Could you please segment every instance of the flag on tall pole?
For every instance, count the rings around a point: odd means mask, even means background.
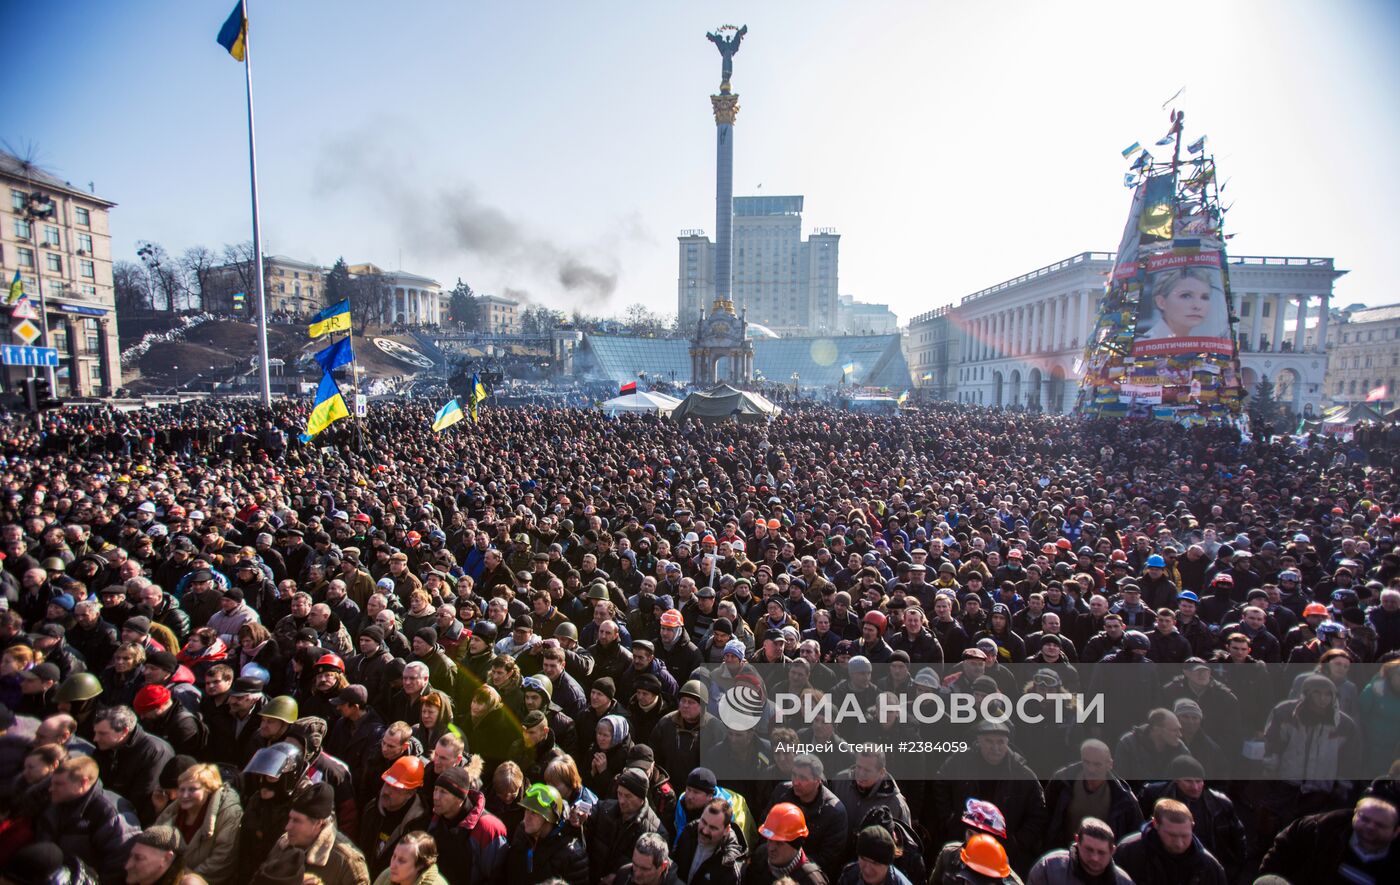
[[[327,374],[339,367],[351,363],[355,360],[351,340],[348,336],[339,340],[317,353],[313,356]]]
[[[261,242],[257,178],[253,96],[247,0],[237,0],[234,8],[218,32],[216,40],[233,58],[243,64],[245,72],[248,130],[252,224],[252,259],[258,327],[261,399],[265,406],[271,406],[271,381],[269,360],[263,256]]]
[[[17,303],[24,294],[23,282],[19,270],[16,270],[9,287],[6,305],[13,305]]]
[[[637,392],[637,381],[632,381],[620,386],[620,395],[624,395]]]
[[[343,299],[335,304],[323,309],[313,316],[308,330],[310,337],[314,339],[326,334],[339,331],[349,331],[351,327],[351,316],[348,300]]]

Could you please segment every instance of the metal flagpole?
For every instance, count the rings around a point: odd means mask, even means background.
[[[261,397],[264,406],[271,406],[271,395],[264,272],[262,259],[254,125],[254,115],[250,39],[251,23],[248,12],[248,0],[242,0],[245,25],[243,40],[247,98],[250,172],[253,237],[254,285],[256,292],[258,315],[258,333]]]

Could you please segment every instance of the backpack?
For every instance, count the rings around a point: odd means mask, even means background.
[[[879,826],[890,832],[896,844],[897,856],[894,865],[913,883],[927,882],[928,874],[923,854],[923,844],[917,834],[906,824],[894,818],[888,807],[878,806],[868,811],[861,823],[861,829],[870,826]]]

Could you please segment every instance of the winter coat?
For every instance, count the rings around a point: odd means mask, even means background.
[[[770,885],[774,880],[768,860],[767,843],[763,843],[750,853],[741,881],[743,885]],[[816,863],[808,851],[806,861],[796,866],[787,876],[800,885],[829,885],[830,881],[823,868]],[[809,837],[807,844],[812,844]]]
[[[221,885],[236,878],[239,864],[238,847],[243,812],[237,795],[231,784],[225,784],[209,797],[202,820],[193,837],[186,842],[183,864],[188,872],[199,874],[212,885]],[[177,826],[178,803],[172,803],[157,817],[156,824]]]
[[[1345,781],[1339,778],[1344,760],[1351,760],[1361,749],[1360,730],[1352,718],[1339,711],[1334,701],[1329,710],[1320,715],[1311,715],[1304,706],[1307,701],[1291,700],[1279,703],[1271,713],[1265,733],[1266,765],[1272,765],[1274,777],[1299,786],[1304,793],[1313,792],[1334,793],[1345,786]]]
[[[559,878],[569,885],[586,885],[590,881],[588,856],[578,832],[562,821],[538,841],[527,834],[523,828],[518,828],[509,846],[506,863],[506,880],[513,885],[536,885],[549,879]]]
[[[876,808],[886,808],[893,819],[908,824],[912,823],[908,804],[895,780],[888,775],[865,794],[853,780],[853,771],[849,769],[837,774],[833,792],[845,807],[848,821],[848,844],[853,847],[855,837],[870,811]]]
[[[1022,757],[1012,751],[998,766],[991,765],[976,751],[952,756],[945,762],[932,786],[933,813],[928,821],[936,845],[955,838],[963,832],[961,818],[967,799],[975,797],[992,802],[1001,810],[1006,820],[1008,835],[1006,846],[1011,866],[1023,874],[1038,856],[1048,817],[1045,796],[1035,775],[1026,765]],[[988,781],[993,786],[989,793],[981,787]]]
[[[803,812],[809,832],[805,848],[811,860],[825,870],[838,870],[846,854],[849,829],[847,809],[838,797],[824,785],[820,787],[818,795],[811,803],[804,803],[799,800],[790,781],[777,785],[774,790],[769,807],[784,802],[795,804]]]
[[[1068,827],[1067,817],[1074,792],[1074,784],[1083,778],[1083,762],[1075,762],[1056,771],[1046,787],[1045,796],[1050,822],[1046,834],[1048,844],[1062,844]],[[1110,772],[1105,787],[1109,789],[1111,798],[1109,814],[1105,821],[1119,840],[1141,829],[1144,818],[1133,792],[1127,783]]]
[[[1346,874],[1353,860],[1349,845],[1352,835],[1352,808],[1346,808],[1330,812],[1302,817],[1292,822],[1277,836],[1261,862],[1259,875],[1273,874],[1298,883],[1344,881],[1365,881],[1360,875],[1351,880]],[[1383,872],[1374,879],[1379,882],[1400,880],[1400,854],[1393,843],[1387,861],[1390,873],[1387,877]]]
[[[700,720],[693,726],[685,724],[678,710],[662,717],[653,730],[650,743],[655,755],[655,763],[671,775],[674,784],[683,789],[685,781],[691,771],[700,765],[701,749],[718,743],[726,735],[726,729],[719,719],[707,712],[702,712]],[[580,735],[588,734],[580,729]]]
[[[500,819],[485,810],[485,796],[474,790],[469,792],[460,817],[456,819],[446,819],[434,814],[426,830],[435,838],[439,851],[438,864],[442,874],[452,885],[483,885],[497,880],[506,860],[508,837],[506,826]]]
[[[285,833],[280,837],[263,865],[263,869],[276,869],[281,864],[286,864],[288,854],[304,854],[305,872],[319,877],[324,885],[370,885],[370,878],[364,857],[347,836],[337,830],[333,817],[326,824],[317,838],[305,852],[291,845]]]
[[[102,779],[112,791],[130,799],[137,811],[140,821],[148,824],[154,820],[155,812],[150,795],[158,788],[159,777],[166,764],[175,755],[170,745],[162,739],[148,734],[138,723],[124,742],[110,750],[97,750],[92,756],[98,764]]]
[[[1193,837],[1192,844],[1183,857],[1175,859],[1169,855],[1153,828],[1149,825],[1140,832],[1122,841],[1115,851],[1114,861],[1131,879],[1135,885],[1226,885],[1227,881],[1222,865],[1201,844],[1200,840]]]
[[[722,842],[692,874],[691,869],[699,844],[698,831],[698,820],[687,824],[680,836],[672,855],[677,874],[689,885],[737,885],[740,876],[741,860],[744,855],[744,847],[740,838],[732,827],[726,830]]]
[[[1169,746],[1164,749],[1157,749],[1151,737],[1152,726],[1141,724],[1134,727],[1119,739],[1113,754],[1115,771],[1130,781],[1156,780],[1165,777],[1171,761],[1180,756],[1192,754],[1184,742],[1178,740],[1175,746]]]
[[[1076,859],[1072,849],[1062,849],[1045,854],[1032,868],[1026,881],[1028,885],[1085,885],[1085,879],[1078,874]],[[1113,885],[1133,885],[1132,879],[1114,863],[1110,870]]]
[[[588,816],[584,831],[592,880],[596,881],[630,862],[636,841],[645,833],[662,833],[661,822],[656,813],[648,804],[643,803],[637,815],[629,820],[623,819],[618,803],[614,798],[599,803]]]
[[[99,778],[84,796],[66,803],[49,805],[36,823],[35,840],[54,842],[67,854],[77,857],[95,870],[102,885],[124,885],[126,878],[124,867],[131,839],[141,831],[135,810],[124,797],[105,789]]]
[[[451,881],[442,874],[438,864],[434,864],[426,869],[418,876],[412,885],[450,885],[457,885],[456,881]],[[374,885],[391,885],[390,873],[387,868],[374,879]]]
[[[357,844],[364,855],[369,871],[373,876],[388,868],[391,856],[400,838],[407,833],[425,828],[429,822],[431,812],[424,802],[420,793],[415,792],[393,829],[385,830],[385,814],[378,799],[367,804],[362,811]]]
[[[1359,700],[1359,719],[1365,736],[1365,771],[1379,773],[1387,771],[1393,759],[1400,755],[1400,696],[1387,685],[1382,674],[1378,673],[1362,691]]]
[[[1205,848],[1213,854],[1226,870],[1231,881],[1236,881],[1246,859],[1247,840],[1246,831],[1229,798],[1219,791],[1207,788],[1198,800],[1191,802],[1178,790],[1174,781],[1162,781],[1146,785],[1141,792],[1139,803],[1144,816],[1150,816],[1151,810],[1157,801],[1164,798],[1180,801],[1192,808],[1194,820],[1193,831]]]

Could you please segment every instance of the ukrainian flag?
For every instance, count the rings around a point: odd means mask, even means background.
[[[320,311],[312,319],[309,329],[309,336],[314,339],[328,333],[340,331],[349,331],[351,327],[351,318],[348,300],[343,300]]]
[[[479,403],[484,402],[488,394],[487,390],[477,374],[474,374],[472,378],[472,390],[469,407],[470,411],[470,415],[473,423],[477,423],[479,419],[477,407]]]
[[[433,432],[439,432],[464,419],[465,415],[458,399],[454,397],[439,410],[435,416],[432,426]]]
[[[16,270],[8,291],[7,305],[14,305],[20,300],[24,293],[23,281],[18,270]]]
[[[854,375],[856,367],[854,362],[843,365],[842,369],[843,375]]]
[[[333,377],[328,373],[323,375],[318,388],[314,406],[309,417],[303,439],[308,439],[317,435],[337,420],[349,417],[349,412],[342,394]]]
[[[235,7],[219,31],[217,38],[217,42],[228,51],[231,56],[241,62],[245,60],[245,55],[247,27],[247,20],[243,0],[238,0]]]
[[[902,405],[908,400],[909,396],[909,390],[904,390],[897,399],[897,404]]]

